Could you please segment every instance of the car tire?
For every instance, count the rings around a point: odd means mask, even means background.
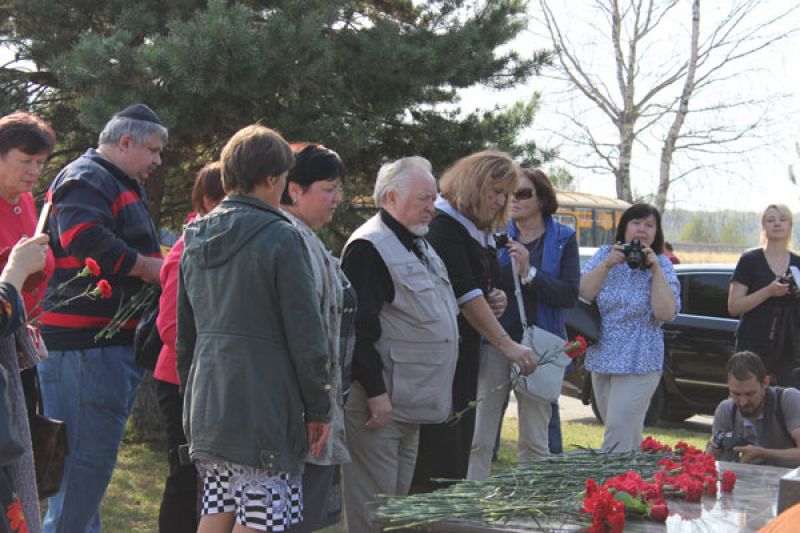
[[[663,383],[659,383],[659,384],[651,399],[649,407],[645,417],[644,426],[650,426],[654,425],[664,416],[665,396]],[[598,422],[602,424],[604,423],[597,406],[594,392],[592,389],[590,401],[593,413]]]

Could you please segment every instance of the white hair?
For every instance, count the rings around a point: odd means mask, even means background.
[[[412,156],[399,159],[393,162],[382,165],[377,176],[373,196],[374,203],[379,208],[383,206],[389,192],[394,191],[404,195],[408,189],[408,182],[410,177],[420,173],[428,175],[432,177],[432,166],[428,160],[420,156]]]
[[[155,134],[159,136],[162,142],[166,144],[168,140],[168,132],[166,128],[159,124],[147,121],[135,119],[128,117],[113,116],[105,126],[99,135],[98,145],[111,144],[116,144],[125,135],[131,135],[136,146],[141,146],[148,141],[151,135]]]

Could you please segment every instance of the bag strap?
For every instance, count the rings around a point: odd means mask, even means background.
[[[782,407],[782,398],[784,390],[784,387],[775,387],[776,405],[776,417],[779,424],[784,434],[790,442],[794,442],[793,438],[787,427]]]
[[[510,263],[511,263],[512,275],[515,286],[515,297],[518,306],[521,324],[524,332],[528,327],[521,287],[515,261],[512,256]],[[531,327],[535,327],[535,325]]]

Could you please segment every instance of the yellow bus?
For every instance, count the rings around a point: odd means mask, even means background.
[[[579,246],[584,247],[596,247],[613,242],[619,220],[622,213],[631,205],[623,200],[577,192],[563,192],[557,191],[557,197],[559,208],[554,216],[559,221],[575,230]],[[374,210],[374,204],[372,198],[366,195],[359,195],[350,200],[354,207]]]
[[[619,221],[623,212],[631,205],[627,202],[619,199],[577,192],[557,192],[559,208],[554,216],[559,221],[575,230],[579,246],[586,247],[597,247],[607,244],[613,243]]]

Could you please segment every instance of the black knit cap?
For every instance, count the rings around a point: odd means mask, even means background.
[[[138,103],[129,106],[123,110],[113,115],[116,117],[123,117],[138,120],[154,123],[163,126],[163,125],[154,111],[145,104]]]

